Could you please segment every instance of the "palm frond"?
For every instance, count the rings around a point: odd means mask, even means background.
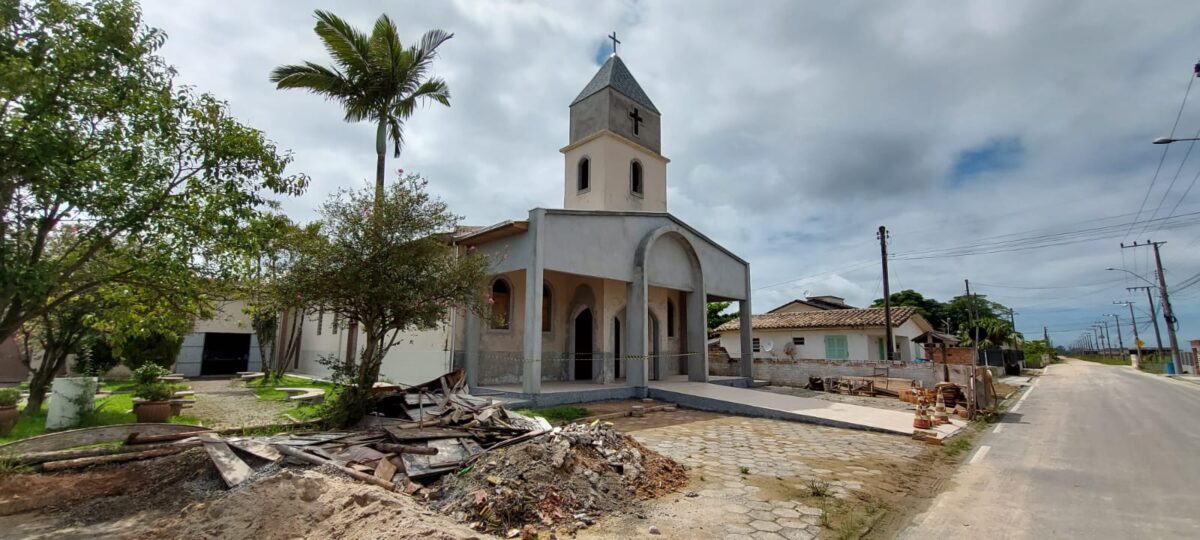
[[[331,56],[351,77],[355,77],[366,74],[369,69],[369,41],[367,36],[360,31],[351,26],[348,22],[334,14],[323,10],[315,10],[317,20],[314,30]]]
[[[355,93],[352,82],[337,70],[311,62],[306,62],[302,65],[286,65],[275,68],[270,75],[270,80],[276,83],[278,89],[302,88],[316,93],[338,98],[350,97]]]
[[[403,129],[403,124],[395,115],[390,115],[387,124],[388,137],[393,142],[394,152],[393,157],[397,158],[400,156],[402,147],[404,142]]]
[[[419,48],[427,53],[430,58],[435,57],[437,48],[446,41],[454,37],[454,34],[439,29],[435,29],[426,32],[421,39]]]

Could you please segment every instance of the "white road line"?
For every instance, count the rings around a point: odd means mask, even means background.
[[[1004,426],[1004,424],[999,422],[993,430],[993,433],[997,433],[1001,432]]]
[[[1021,405],[1021,404],[1019,401],[1012,409],[1007,412],[1015,413],[1018,411]]]
[[[970,459],[969,464],[975,464],[981,460],[987,454],[990,449],[990,446],[981,446],[974,456]]]

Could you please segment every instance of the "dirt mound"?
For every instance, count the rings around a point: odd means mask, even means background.
[[[434,507],[480,530],[505,534],[515,529],[544,528],[567,532],[589,525],[600,515],[627,508],[640,499],[652,498],[677,489],[687,481],[686,467],[647,448],[605,424],[594,423],[590,425],[572,424],[548,434],[486,455],[462,475],[447,475],[430,493]]]
[[[192,539],[198,538],[249,539],[274,538],[393,538],[439,540],[478,538],[477,534],[423,507],[409,496],[356,482],[335,471],[312,470],[285,470],[233,491],[225,496],[190,504],[177,516],[159,520],[147,530],[170,531],[171,537]]]
[[[54,474],[18,474],[0,479],[0,516],[16,514],[34,510],[53,512],[69,509],[75,521],[86,522],[93,519],[106,519],[104,507],[118,499],[136,498],[139,493],[163,491],[166,487],[187,481],[200,478],[213,473],[208,458],[202,449],[193,449],[178,454],[156,459],[85,471]],[[130,509],[130,500],[119,505],[125,512]],[[154,498],[161,503],[164,494]]]

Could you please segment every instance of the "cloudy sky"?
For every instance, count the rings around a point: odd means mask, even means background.
[[[979,293],[1016,308],[1019,330],[1036,335],[1047,325],[1056,343],[1067,344],[1105,313],[1120,313],[1129,342],[1128,310],[1111,302],[1132,299],[1145,336],[1149,336],[1144,292],[1126,293],[1139,279],[1104,267],[1119,267],[1152,279],[1149,249],[1119,249],[1120,241],[1162,240],[1168,285],[1180,284],[1200,271],[1200,187],[1187,193],[1200,174],[1200,147],[1190,156],[1189,142],[1157,147],[1150,140],[1171,133],[1199,53],[1200,3],[1192,1],[1132,2],[1119,1],[861,2],[608,1],[482,2],[377,1],[352,3],[164,1],[145,1],[145,21],[170,35],[162,54],[178,68],[181,81],[227,99],[236,115],[296,154],[294,168],[314,178],[309,194],[283,203],[295,219],[308,220],[327,193],[374,178],[374,128],[344,123],[339,106],[303,92],[274,90],[267,73],[279,64],[328,60],[313,32],[312,9],[330,9],[364,29],[386,11],[410,42],[432,27],[454,32],[435,68],[453,90],[452,106],[423,109],[407,126],[408,147],[388,167],[426,174],[433,189],[472,225],[526,217],[529,208],[562,206],[563,166],[558,150],[568,142],[568,105],[608,55],[607,33],[618,31],[620,54],[663,114],[663,153],[672,160],[668,168],[668,210],[751,262],[756,312],[807,295],[834,294],[862,306],[881,296],[877,226],[890,228],[892,290],[911,288],[942,300],[961,293],[965,277]],[[1174,293],[1182,340],[1200,338],[1199,285]],[[1175,137],[1200,136],[1200,83],[1175,126]]]

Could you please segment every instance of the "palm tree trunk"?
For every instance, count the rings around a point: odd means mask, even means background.
[[[387,140],[386,133],[386,125],[384,121],[380,120],[377,128],[376,151],[377,155],[376,174],[376,198],[377,202],[382,201],[384,192],[385,180],[385,165]]]

